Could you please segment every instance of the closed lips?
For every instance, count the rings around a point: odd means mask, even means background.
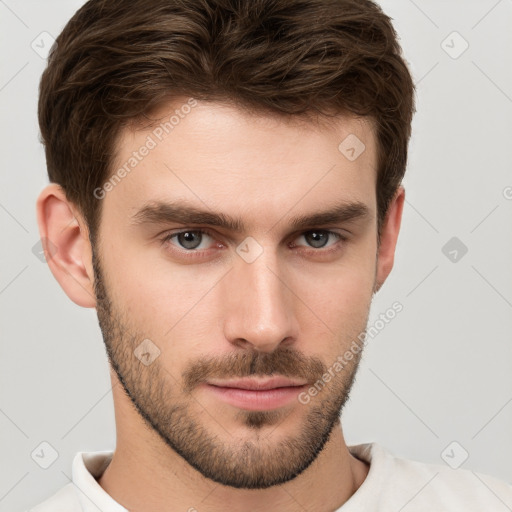
[[[207,382],[209,385],[217,387],[259,391],[289,387],[300,387],[305,385],[308,383],[302,380],[297,380],[281,377],[276,377],[268,379],[258,379],[250,378],[231,380],[211,380]]]

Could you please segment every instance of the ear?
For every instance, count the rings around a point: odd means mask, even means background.
[[[391,202],[382,225],[380,246],[378,250],[377,259],[376,277],[375,282],[374,293],[379,290],[387,278],[393,268],[394,260],[395,250],[400,228],[405,197],[405,190],[403,186],[399,186]]]
[[[68,201],[63,189],[58,184],[49,184],[40,194],[37,201],[37,218],[42,245],[46,259],[52,273],[64,291],[72,301],[83,307],[92,308],[96,305],[94,290],[94,275],[92,267],[92,253],[88,228],[84,220],[74,205]]]

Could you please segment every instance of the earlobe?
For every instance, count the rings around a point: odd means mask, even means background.
[[[374,293],[379,290],[389,275],[393,267],[396,246],[399,234],[405,198],[405,190],[403,186],[399,186],[388,209],[386,216],[382,225],[380,247],[379,245]]]
[[[87,225],[73,204],[68,201],[64,192],[58,184],[49,184],[40,194],[37,201],[37,218],[40,235],[46,259],[52,273],[64,291],[72,301],[83,307],[93,308],[96,304],[94,292],[94,277],[92,272],[91,251]]]

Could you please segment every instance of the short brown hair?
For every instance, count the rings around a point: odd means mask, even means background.
[[[111,175],[115,144],[122,128],[143,117],[160,103],[176,97],[191,96],[199,100],[231,102],[258,113],[288,117],[350,113],[371,118],[375,122],[378,153],[376,190],[379,230],[390,203],[405,173],[412,118],[415,108],[413,79],[403,58],[390,18],[372,0],[131,0],[90,0],[78,10],[62,31],[50,53],[48,65],[41,78],[38,116],[50,180],[61,185],[70,201],[75,203],[86,219],[93,239],[99,223],[102,202],[92,193]]]

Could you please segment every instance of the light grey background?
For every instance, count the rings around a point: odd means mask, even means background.
[[[401,457],[443,464],[442,452],[454,441],[452,459],[463,459],[464,449],[470,455],[461,467],[512,481],[512,171],[512,0],[381,0],[384,10],[392,17],[419,90],[406,180],[407,200],[394,270],[374,301],[370,324],[397,299],[405,309],[369,343],[343,421],[348,444],[377,441]],[[35,216],[35,199],[47,181],[43,150],[39,143],[36,108],[38,81],[46,63],[30,46],[44,30],[55,37],[82,2],[75,0],[31,1],[0,0],[0,29],[2,59],[0,85],[2,159],[0,181],[1,264],[0,287],[1,334],[0,403],[1,456],[0,511],[19,511],[45,498],[69,481],[71,460],[76,451],[112,449],[115,445],[113,407],[106,358],[94,310],[82,310],[67,298],[45,265],[31,251],[39,239]],[[30,454],[45,440],[58,450],[59,458],[46,471],[35,463]],[[453,263],[441,249],[454,236],[467,246],[469,252]],[[464,39],[470,47],[457,58],[453,58],[463,48]]]

